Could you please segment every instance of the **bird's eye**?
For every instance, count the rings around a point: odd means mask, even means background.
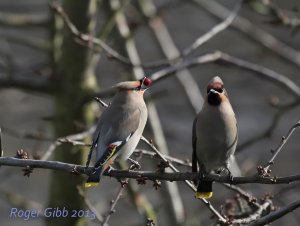
[[[223,87],[214,88],[212,87],[208,87],[207,89],[207,93],[209,93],[211,89],[212,89],[218,92],[219,93],[223,93],[224,89]]]
[[[222,87],[215,90],[218,92],[221,93],[224,91],[224,88]]]

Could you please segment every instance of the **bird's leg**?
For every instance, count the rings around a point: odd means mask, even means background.
[[[130,158],[127,159],[133,164],[129,167],[129,170],[137,169],[141,169],[141,165],[136,161]]]
[[[230,183],[230,185],[233,181],[233,176],[230,170],[229,171],[229,167],[230,166],[226,165],[225,170],[227,170],[228,174],[226,175],[228,175],[228,179]]]
[[[86,163],[86,165],[85,169],[87,169],[89,166],[92,155],[93,149],[93,147],[91,147],[91,148],[88,155]]]
[[[205,177],[207,174],[206,170],[204,166],[205,165],[200,165],[199,178],[200,181],[202,181]]]
[[[106,170],[108,174],[109,173],[111,172],[109,171],[116,169],[110,165],[109,165]]]

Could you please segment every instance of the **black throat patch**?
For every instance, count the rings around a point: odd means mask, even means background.
[[[221,98],[219,94],[218,93],[210,92],[209,91],[207,99],[209,104],[215,106],[217,106],[221,104]]]

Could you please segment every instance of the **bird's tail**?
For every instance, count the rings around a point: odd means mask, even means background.
[[[102,169],[102,167],[98,167],[100,168],[95,169],[95,171],[90,174],[88,178],[86,184],[85,182],[85,187],[87,188],[99,185]]]
[[[214,182],[210,181],[199,180],[196,193],[195,195],[197,199],[203,198],[207,199],[212,197],[213,194],[212,189],[212,183]]]

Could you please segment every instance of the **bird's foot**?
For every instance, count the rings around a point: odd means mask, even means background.
[[[228,174],[227,174],[229,182],[230,182],[231,185],[233,181],[233,176],[231,172],[228,167],[224,168],[227,170]]]
[[[129,167],[129,170],[139,169],[137,170],[141,169],[141,165],[136,161],[130,158],[127,159],[133,164]]]
[[[201,181],[208,175],[207,172],[200,170],[199,175],[199,180]]]
[[[114,168],[113,167],[109,165],[107,169],[106,168],[107,173],[108,173],[112,172],[110,171],[116,169]]]
[[[92,147],[88,155],[86,163],[85,170],[87,170],[89,166],[91,159],[93,150]]]

